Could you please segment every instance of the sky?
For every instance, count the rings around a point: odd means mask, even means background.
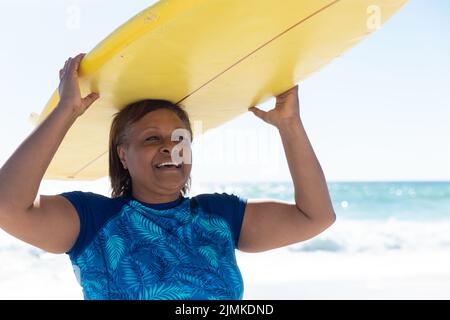
[[[300,84],[300,111],[304,126],[328,182],[343,181],[385,181],[450,180],[450,150],[448,141],[450,137],[450,98],[448,93],[450,80],[450,19],[450,2],[446,0],[411,0],[409,4],[372,35]],[[72,1],[52,0],[1,0],[0,5],[0,38],[2,42],[0,53],[0,93],[2,116],[0,120],[0,164],[4,163],[33,129],[27,118],[33,112],[40,112],[59,83],[58,72],[67,58],[81,52],[87,52],[119,26],[155,1],[117,1],[95,0]],[[210,131],[193,143],[194,164],[192,174],[194,181],[216,182],[245,181],[291,181],[278,131],[249,112],[220,127]],[[259,107],[268,110],[275,104],[274,99]]]

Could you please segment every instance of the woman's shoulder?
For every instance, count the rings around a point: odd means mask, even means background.
[[[93,192],[89,191],[84,191],[76,190],[60,193],[59,195],[63,196],[71,202],[78,211],[85,211],[102,212],[106,211],[109,212],[119,210],[124,203],[123,197],[112,198],[103,194]]]
[[[198,200],[205,201],[211,200],[218,201],[227,201],[240,200],[244,200],[246,199],[242,196],[238,195],[234,193],[224,192],[213,192],[209,193],[204,193],[198,194],[192,197]]]
[[[87,200],[108,201],[115,201],[122,200],[124,196],[113,198],[103,194],[90,191],[87,191],[76,190],[72,191],[69,191],[58,194],[66,197],[70,197],[82,199]]]
[[[194,196],[194,197],[202,208],[205,213],[222,217],[228,224],[233,235],[234,243],[235,247],[237,247],[240,231],[242,225],[247,199],[234,193],[218,192],[214,192],[212,193],[204,193]]]
[[[209,211],[219,212],[231,210],[233,211],[239,208],[245,207],[247,199],[239,195],[233,193],[221,192],[214,192],[210,193],[203,193],[196,195],[192,197],[194,199],[205,209]]]

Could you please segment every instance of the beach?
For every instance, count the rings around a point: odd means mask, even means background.
[[[247,256],[241,260],[240,267],[246,280],[244,299],[268,299],[309,300],[313,299],[352,300],[442,299],[450,299],[450,259],[447,253],[431,252],[427,254],[412,253],[408,254],[353,254],[343,255],[327,253],[325,254],[309,253],[298,255],[294,257],[287,252],[281,251],[276,253]],[[271,279],[265,279],[265,275]]]
[[[258,253],[246,253],[236,250],[236,259],[244,280],[244,300],[269,299],[305,300],[310,299],[450,299],[450,182],[382,182],[348,183],[329,183],[330,194],[337,217],[336,222],[321,234],[311,239],[285,247]],[[12,237],[0,229],[0,299],[83,299],[81,288],[76,279],[68,256],[47,253]],[[265,198],[289,201],[294,197],[291,182],[264,183],[206,184],[194,189],[193,194],[208,192],[224,192],[236,194],[248,199]],[[56,183],[48,187],[43,183],[40,194],[56,194],[65,190]],[[107,195],[104,189],[91,185],[80,190],[97,192]]]
[[[450,299],[450,256],[449,251],[430,246],[418,249],[382,249],[376,247],[352,250],[336,250],[337,246],[327,242],[327,237],[337,237],[340,227],[337,223],[329,233],[325,233],[322,238],[301,244],[259,253],[244,253],[236,250],[236,258],[244,280],[244,300],[265,299],[309,300],[316,299]],[[73,272],[68,256],[46,253],[22,242],[0,231],[0,275],[0,299],[76,299],[83,299],[80,287]],[[328,243],[328,251],[325,247],[324,243]],[[310,249],[315,245],[317,249]],[[353,236],[356,242],[358,237]]]

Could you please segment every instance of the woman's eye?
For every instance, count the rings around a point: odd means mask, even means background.
[[[149,137],[145,140],[148,141],[154,141],[160,139],[156,136],[152,136],[150,137]]]

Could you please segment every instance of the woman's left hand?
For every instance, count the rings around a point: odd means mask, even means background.
[[[299,105],[298,90],[298,84],[292,88],[276,97],[276,103],[275,107],[271,110],[266,112],[256,107],[250,107],[248,110],[254,113],[258,117],[264,121],[279,128],[287,121],[296,120],[300,119]]]

